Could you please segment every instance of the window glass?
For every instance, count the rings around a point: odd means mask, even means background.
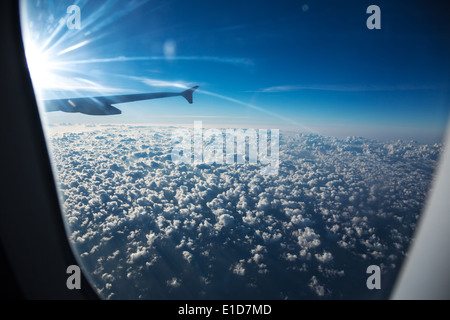
[[[388,298],[409,246],[428,193],[443,144],[449,109],[450,47],[447,16],[450,7],[445,1],[427,2],[357,1],[155,1],[77,1],[25,0],[21,2],[21,21],[27,61],[42,117],[59,190],[68,237],[80,263],[100,296],[106,299],[360,299]]]

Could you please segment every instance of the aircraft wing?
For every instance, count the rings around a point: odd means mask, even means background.
[[[62,99],[52,100],[44,100],[45,111],[49,112],[58,111],[73,113],[80,113],[90,115],[110,115],[121,114],[121,111],[111,105],[117,104],[145,100],[179,96],[184,97],[191,105],[193,102],[193,92],[199,88],[196,86],[180,93],[172,92],[163,92],[112,96],[89,97],[83,98]]]

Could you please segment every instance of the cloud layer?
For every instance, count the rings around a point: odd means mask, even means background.
[[[278,176],[261,176],[259,165],[198,165],[176,164],[171,161],[171,128],[117,125],[66,129],[52,128],[51,140],[70,236],[96,288],[105,298],[178,299],[227,299],[372,298],[387,297],[408,245],[426,196],[441,147],[399,141],[390,144],[354,137],[343,140],[308,134],[282,135],[280,143],[280,167]],[[371,264],[379,265],[383,271],[381,292],[373,292],[366,289],[366,268]]]

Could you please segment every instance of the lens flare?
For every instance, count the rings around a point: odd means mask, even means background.
[[[55,73],[57,68],[52,63],[51,59],[46,52],[42,50],[38,47],[32,42],[28,42],[27,45],[26,52],[27,62],[31,78],[34,86],[39,92],[47,88],[53,88],[57,86],[57,76]]]

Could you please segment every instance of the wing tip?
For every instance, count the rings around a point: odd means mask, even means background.
[[[200,86],[195,86],[187,90],[182,92],[181,95],[191,104],[193,104],[193,92],[197,90],[199,87]]]

